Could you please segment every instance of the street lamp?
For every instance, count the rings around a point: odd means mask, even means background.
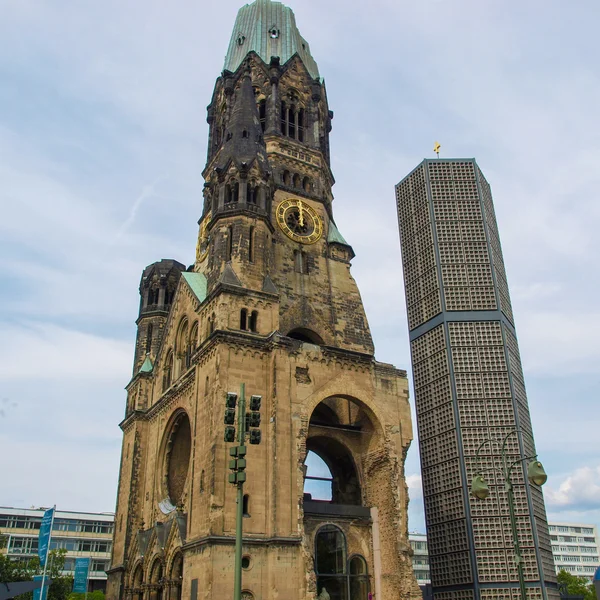
[[[512,469],[518,464],[526,461],[530,461],[527,468],[527,476],[530,483],[539,486],[543,485],[547,480],[547,475],[536,455],[525,457],[521,456],[509,464],[506,454],[506,442],[510,436],[519,432],[524,433],[522,430],[516,429],[511,431],[503,438],[501,450],[502,468],[495,467],[491,469],[498,471],[503,477],[507,494],[512,533],[514,542],[515,562],[517,566],[519,580],[521,600],[526,600],[526,589],[524,577],[523,564],[518,535],[514,504],[514,494],[511,476]],[[471,493],[476,499],[484,500],[488,497],[490,492],[488,484],[482,475],[479,460],[479,453],[485,444],[492,442],[488,438],[482,442],[476,452],[477,474],[473,477],[471,485]],[[532,441],[534,437],[528,434]]]

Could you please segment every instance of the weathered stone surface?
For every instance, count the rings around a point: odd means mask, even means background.
[[[250,561],[242,576],[246,597],[261,600],[303,600],[319,596],[322,586],[315,571],[315,539],[323,525],[336,525],[345,537],[347,556],[360,555],[366,560],[368,586],[377,600],[421,597],[413,575],[407,533],[408,494],[404,478],[404,461],[412,436],[406,372],[375,361],[372,339],[358,288],[350,273],[351,248],[340,244],[340,233],[328,244],[333,178],[329,166],[329,136],[331,118],[323,82],[312,79],[297,55],[281,67],[276,60],[268,66],[253,53],[235,74],[225,72],[218,80],[209,110],[210,131],[204,208],[193,272],[205,275],[208,295],[202,301],[181,278],[165,312],[152,323],[161,333],[146,345],[147,320],[140,317],[136,365],[148,354],[153,369],[135,375],[128,387],[113,553],[107,594],[109,599],[224,598],[232,596],[236,501],[235,488],[227,482],[230,444],[223,442],[225,394],[246,385],[246,395],[262,395],[262,444],[248,447],[243,553]],[[277,206],[288,198],[300,199],[322,222],[323,235],[312,244],[293,241],[276,222]],[[306,456],[310,450],[321,456],[331,470],[332,502],[305,499]],[[303,135],[280,126],[282,104],[302,108]],[[236,102],[248,102],[248,72],[260,110],[236,110]],[[263,137],[254,123],[246,129],[243,120],[253,118],[264,119]],[[246,130],[256,138],[237,145],[235,135],[243,137]],[[227,129],[229,116],[236,115],[234,125]],[[252,147],[261,159],[253,160]]]

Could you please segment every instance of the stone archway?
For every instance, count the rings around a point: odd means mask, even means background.
[[[160,557],[157,557],[154,561],[150,570],[150,574],[148,586],[149,590],[149,600],[164,600],[164,585],[165,581],[164,576],[164,570],[163,563]]]
[[[135,568],[132,575],[130,587],[132,600],[143,600],[144,589],[143,586],[144,586],[143,569],[140,561]]]
[[[182,600],[183,566],[183,556],[181,551],[177,551],[171,563],[171,566],[169,574],[169,589],[168,600]]]

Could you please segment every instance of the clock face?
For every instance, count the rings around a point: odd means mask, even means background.
[[[290,198],[283,201],[278,205],[276,213],[277,223],[285,234],[291,239],[298,242],[306,244],[312,244],[316,242],[321,238],[323,231],[323,224],[317,212],[309,205],[306,202],[299,199]]]
[[[211,214],[209,211],[206,215],[201,225],[197,248],[196,257],[198,263],[203,262],[206,258],[208,254],[209,244],[210,239],[208,233],[207,229],[211,219]]]

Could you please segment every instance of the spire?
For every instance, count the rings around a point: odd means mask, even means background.
[[[233,72],[237,70],[249,52],[255,51],[265,63],[269,64],[272,56],[279,57],[281,65],[285,64],[294,54],[298,54],[310,74],[314,79],[319,77],[318,67],[310,52],[308,42],[301,36],[296,24],[293,11],[282,3],[269,0],[257,0],[251,4],[243,6],[238,12],[227,54],[225,60],[224,69]]]
[[[240,87],[237,91],[230,119],[225,134],[225,139],[217,163],[218,167],[225,169],[230,160],[234,160],[239,170],[247,170],[255,158],[258,162],[262,172],[268,171],[268,160],[261,126],[249,69],[243,75]]]

